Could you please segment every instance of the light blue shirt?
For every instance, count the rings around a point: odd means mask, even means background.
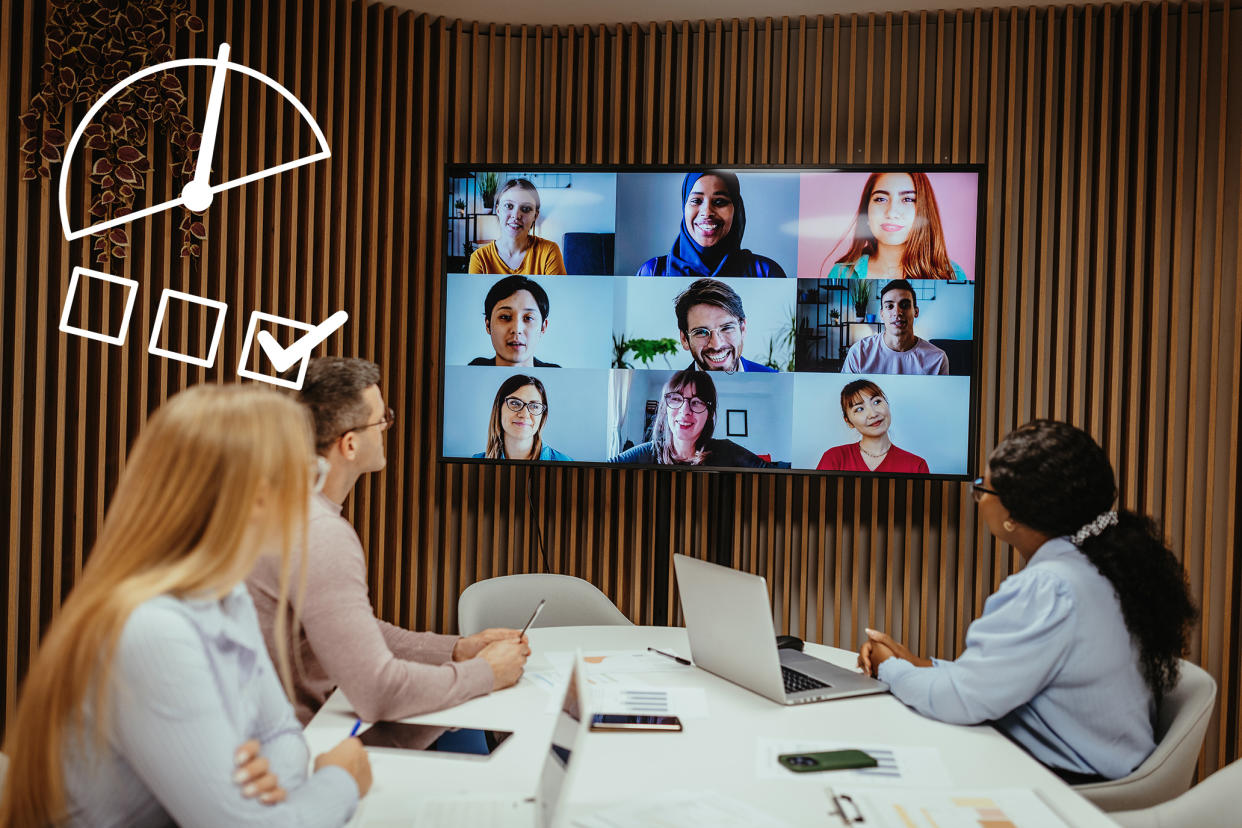
[[[545,444],[541,448],[538,458],[539,461],[549,461],[572,462],[572,458],[556,450]],[[486,458],[486,452],[480,452],[471,456],[474,458]]]
[[[956,724],[991,723],[1047,766],[1116,779],[1129,773],[1153,751],[1154,698],[1141,673],[1138,649],[1126,627],[1114,587],[1067,538],[1045,542],[1021,571],[1006,578],[966,633],[966,650],[954,661],[935,660],[935,667],[921,669],[902,659],[889,659],[879,666],[879,677],[901,701],[928,717]]]
[[[163,826],[174,822],[181,826],[342,826],[348,821],[358,803],[358,790],[352,777],[341,767],[328,766],[308,777],[309,751],[297,719],[269,658],[248,591],[242,583],[221,600],[181,600],[165,595],[148,600],[133,611],[122,632],[114,659],[110,692],[111,716],[104,751],[95,749],[93,716],[87,713],[85,738],[68,737],[65,748],[65,779],[71,826]],[[269,806],[243,796],[233,778],[237,748],[255,738],[289,797],[284,803]]]

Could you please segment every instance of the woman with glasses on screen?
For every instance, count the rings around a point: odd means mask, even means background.
[[[282,565],[277,630],[286,622],[292,560],[305,543],[308,501],[327,473],[316,460],[307,412],[297,402],[276,392],[255,387],[203,385],[176,395],[152,416],[133,447],[85,569],[34,655],[15,715],[9,719],[5,748],[12,761],[0,801],[0,826],[63,825],[344,825],[371,784],[370,766],[359,740],[349,738],[316,759],[309,775],[309,750],[285,690],[291,686],[288,650],[278,649],[279,676],[271,661],[244,579],[261,555],[274,555]],[[266,783],[237,784],[241,754],[257,752],[265,759]]]
[[[638,269],[637,276],[733,277],[786,277],[785,271],[774,260],[741,248],[746,222],[746,213],[737,176],[732,173],[714,170],[706,172],[691,172],[684,178],[681,191],[682,215],[678,236],[668,254],[651,258]]]
[[[1010,433],[989,456],[985,474],[972,485],[978,512],[993,537],[1017,550],[1025,566],[1004,580],[966,632],[966,648],[955,661],[923,659],[881,632],[868,629],[858,664],[889,684],[893,695],[926,716],[958,725],[989,722],[1070,783],[1120,778],[1135,769],[1154,749],[1153,715],[1161,700],[1177,683],[1180,658],[1197,615],[1182,568],[1149,519],[1114,506],[1118,491],[1109,458],[1087,433],[1065,423],[1039,419]]]
[[[610,459],[611,463],[677,465],[698,465],[766,468],[769,464],[741,446],[729,440],[713,439],[717,405],[717,397],[714,383],[707,373],[691,367],[674,373],[664,385],[653,423],[651,440],[633,447]]]
[[[572,458],[542,443],[540,434],[548,416],[547,394],[543,383],[536,377],[519,374],[506,378],[495,395],[490,419],[486,451],[475,454],[474,458],[558,461],[572,461]]]
[[[920,172],[885,172],[871,174],[864,185],[854,222],[846,238],[837,244],[828,256],[846,242],[850,246],[828,272],[828,278],[919,279],[939,279],[965,281],[965,272],[948,255],[937,202],[927,175]]]
[[[487,274],[566,275],[566,270],[560,248],[554,241],[535,236],[532,231],[540,213],[540,199],[535,185],[525,177],[507,180],[497,194],[493,213],[498,217],[500,237],[477,248],[470,256],[468,272],[474,274]]]
[[[858,432],[860,440],[828,449],[821,457],[817,469],[827,471],[874,472],[896,474],[929,474],[929,467],[924,459],[893,444],[888,433],[893,419],[888,401],[879,386],[867,379],[852,381],[843,387],[840,397],[842,415],[848,427]]]

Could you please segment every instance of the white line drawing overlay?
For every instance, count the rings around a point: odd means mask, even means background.
[[[338,311],[318,327],[299,321],[257,311],[252,311],[244,340],[237,370],[239,376],[299,391],[304,381],[311,350],[329,336],[349,318],[346,311]],[[261,374],[247,369],[253,341],[260,341],[260,349],[278,371],[282,373],[300,360],[300,368],[295,381]],[[259,322],[268,322],[293,328],[307,334],[286,348],[282,348],[265,332],[256,333]],[[277,353],[267,350],[274,345]],[[271,344],[267,344],[263,340],[270,340]],[[283,360],[283,365],[275,360]]]
[[[115,276],[76,265],[72,272],[58,329],[63,333],[74,334],[89,339],[119,346],[124,344],[138,290],[138,282],[127,278]],[[82,275],[125,286],[127,296],[119,334],[113,336],[69,325],[69,319],[79,280]]]
[[[257,341],[277,372],[282,373],[288,370],[292,365],[308,356],[315,347],[326,339],[346,322],[350,316],[346,311],[342,310],[333,314],[326,320],[313,328],[309,333],[295,341],[287,348],[281,347],[268,331],[259,331],[256,335]]]
[[[216,58],[193,58],[172,60],[149,67],[126,77],[111,88],[90,108],[75,129],[67,148],[62,165],[59,182],[59,208],[62,227],[69,241],[146,217],[180,204],[195,212],[201,212],[210,206],[214,194],[331,157],[331,152],[320,126],[303,104],[281,84],[268,76],[249,67],[228,60],[231,47],[225,42],[220,47]],[[154,205],[77,230],[71,229],[67,207],[68,170],[75,151],[84,131],[102,106],[126,87],[154,73],[189,66],[214,67],[212,85],[194,177],[177,198]],[[320,147],[320,152],[212,186],[208,181],[219,121],[224,80],[228,70],[236,71],[257,80],[273,89],[293,105],[299,114],[309,125]]]
[[[228,308],[226,303],[165,288],[162,293],[156,316],[150,336],[148,353],[208,368],[213,367],[223,329]],[[159,336],[170,299],[176,299],[198,305],[214,308],[218,311],[217,318],[208,354],[205,358],[196,357],[157,347]]]

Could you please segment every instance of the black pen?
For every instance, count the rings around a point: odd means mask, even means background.
[[[688,659],[663,651],[657,649],[653,647],[648,647],[647,650],[662,655],[675,661],[680,664],[689,666],[692,662]]]

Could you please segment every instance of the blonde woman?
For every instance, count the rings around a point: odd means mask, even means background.
[[[297,403],[272,391],[249,387],[200,386],[173,397],[149,421],[131,453],[86,568],[35,655],[4,744],[11,762],[0,804],[0,826],[87,825],[344,825],[371,784],[369,764],[358,740],[350,739],[315,759],[315,772],[307,776],[308,748],[268,654],[243,580],[261,554],[279,554],[288,573],[291,550],[303,548],[307,505],[316,469],[307,415]],[[265,796],[257,797],[253,784],[235,785],[239,745],[253,739],[269,766]],[[289,579],[283,576],[278,617],[283,619]],[[288,654],[280,651],[281,673],[288,688]]]

